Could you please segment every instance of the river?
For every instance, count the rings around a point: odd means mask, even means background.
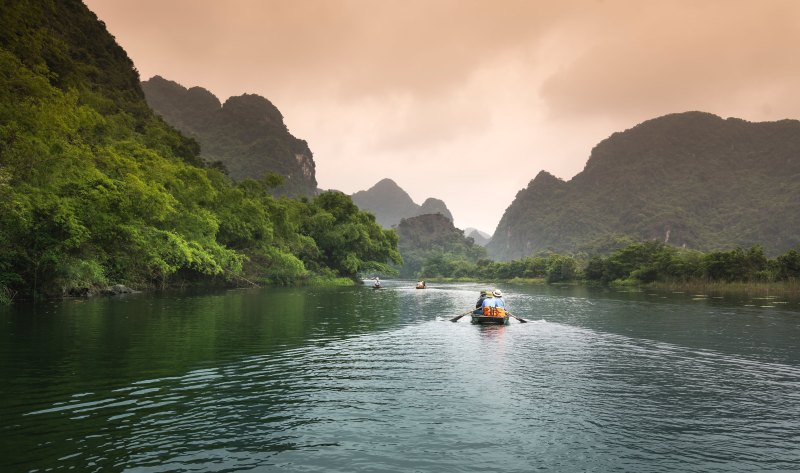
[[[475,284],[431,284],[427,290],[415,290],[412,282],[384,281],[384,288],[280,288],[131,295],[123,297],[68,300],[0,307],[0,471],[155,472],[175,471],[420,472],[526,472],[535,471],[714,472],[799,471],[800,459],[800,304],[775,298],[736,300],[701,295],[625,292],[569,286],[502,286],[510,311],[530,322],[491,327],[471,326],[467,317],[453,324],[447,319],[470,308],[483,286]]]

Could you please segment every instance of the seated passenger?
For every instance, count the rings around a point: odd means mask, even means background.
[[[492,316],[494,312],[495,304],[495,300],[491,292],[487,292],[486,297],[482,303],[482,311],[484,316]]]
[[[505,303],[501,296],[503,296],[501,291],[499,290],[494,290],[493,293],[492,293],[495,299],[496,303],[496,307],[500,307],[505,308]]]
[[[495,303],[495,315],[500,316],[505,316],[506,312],[505,303],[502,297],[502,292],[498,289],[492,292]]]
[[[480,296],[476,303],[475,308],[478,309],[482,308],[483,301],[484,301],[487,296],[487,291],[480,291]]]

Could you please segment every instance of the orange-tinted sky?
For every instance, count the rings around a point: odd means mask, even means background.
[[[157,74],[185,85],[206,87],[223,101],[233,94],[254,93],[267,97],[281,110],[293,135],[307,140],[315,156],[319,186],[351,193],[368,188],[384,177],[391,177],[419,203],[428,197],[442,198],[453,212],[458,228],[476,227],[490,234],[517,192],[542,169],[567,180],[583,169],[593,146],[612,133],[667,113],[698,110],[755,121],[800,117],[800,0],[674,0],[670,1],[560,0],[283,0],[85,0],[129,54],[144,80]]]

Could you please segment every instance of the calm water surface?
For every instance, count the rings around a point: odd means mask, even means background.
[[[114,471],[137,472],[192,471],[370,471],[503,471],[749,472],[800,470],[800,304],[782,300],[739,301],[684,294],[623,293],[571,287],[503,287],[511,310],[531,323],[494,327],[471,326],[466,317],[453,324],[447,319],[468,309],[483,285],[445,284],[415,291],[411,282],[389,282],[385,288],[261,289],[192,294],[148,294],[0,308],[0,471]]]

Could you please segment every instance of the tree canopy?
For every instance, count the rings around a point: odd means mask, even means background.
[[[82,288],[122,283],[138,286],[164,286],[175,280],[231,282],[244,278],[285,285],[320,277],[354,277],[361,269],[400,261],[395,232],[381,229],[370,215],[360,212],[347,195],[326,192],[312,199],[273,198],[270,191],[281,180],[272,175],[236,183],[200,158],[198,144],[170,127],[147,107],[132,63],[94,15],[78,0],[40,2],[19,0],[6,2],[0,21],[0,270],[0,299],[7,301],[15,296],[58,295]]]

